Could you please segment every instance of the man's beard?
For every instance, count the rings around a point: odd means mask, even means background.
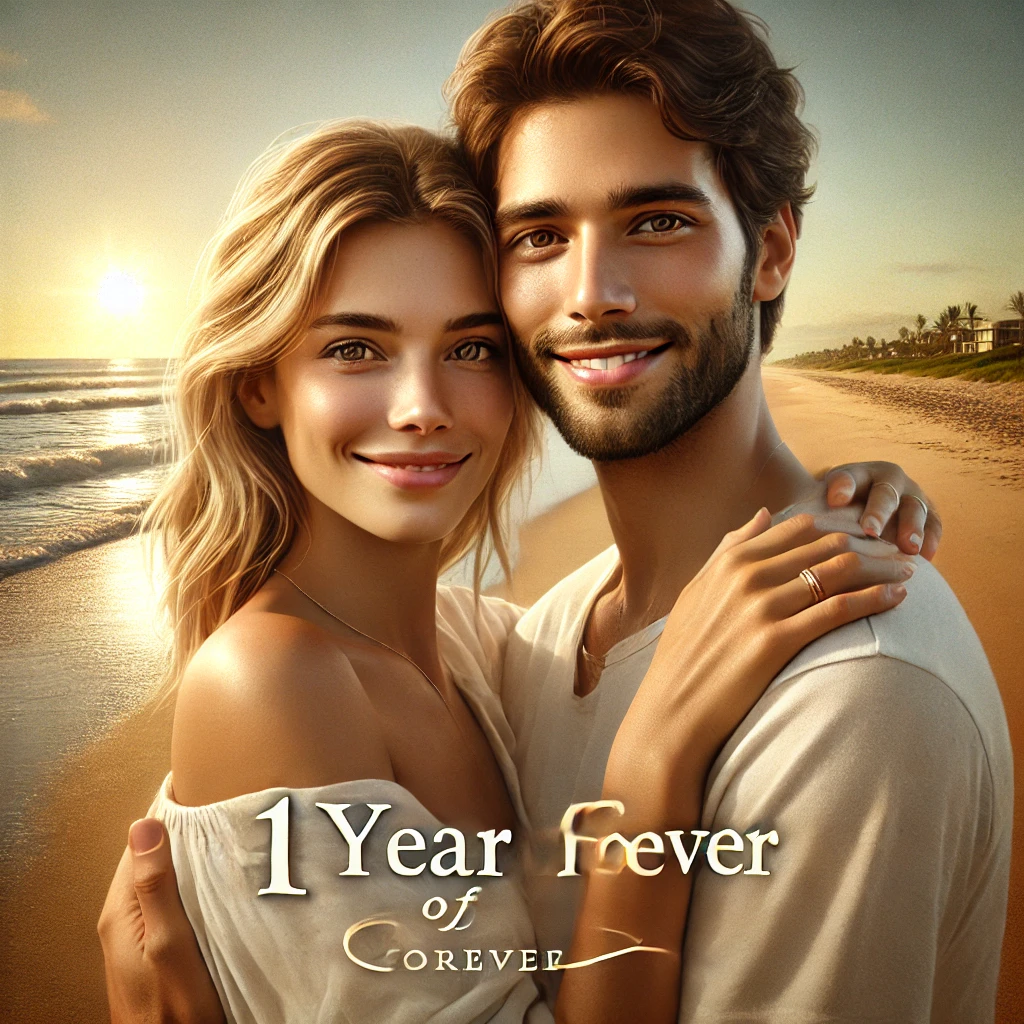
[[[637,458],[657,452],[687,432],[730,394],[748,367],[754,340],[754,315],[747,273],[730,308],[726,313],[713,317],[695,336],[675,319],[663,318],[644,321],[612,321],[600,328],[580,326],[557,332],[544,330],[536,334],[529,346],[520,342],[518,360],[524,382],[536,402],[552,421],[569,446],[580,455],[597,462]],[[586,398],[563,392],[555,382],[561,371],[551,358],[555,353],[601,342],[649,340],[659,345],[669,342],[682,352],[693,352],[691,366],[680,360],[674,375],[651,405],[638,409],[631,418],[627,411],[641,387],[637,385],[592,390]],[[611,411],[624,410],[618,417]]]

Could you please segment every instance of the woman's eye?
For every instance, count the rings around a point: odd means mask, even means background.
[[[355,341],[349,341],[334,346],[330,349],[328,354],[333,358],[339,361],[348,363],[373,360],[377,358],[376,354],[365,342]]]
[[[484,361],[493,358],[493,351],[491,346],[480,341],[469,341],[461,344],[453,350],[452,357],[457,361]]]
[[[681,227],[688,226],[690,222],[680,215],[672,213],[661,213],[650,217],[636,226],[634,231],[641,233],[663,234],[671,232]]]

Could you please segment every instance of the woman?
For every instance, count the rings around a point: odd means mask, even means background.
[[[505,641],[519,610],[460,588],[437,588],[438,572],[472,550],[479,583],[489,542],[507,569],[502,519],[510,492],[534,448],[536,421],[513,368],[494,291],[489,213],[449,144],[420,129],[349,122],[327,126],[263,160],[243,184],[208,255],[203,292],[177,364],[176,419],[180,461],[147,518],[163,550],[167,606],[175,636],[168,682],[177,689],[171,770],[154,807],[170,831],[181,895],[226,1013],[234,1020],[540,1020],[546,1016],[527,974],[474,952],[531,949],[533,939],[507,848],[524,824],[496,685]],[[721,579],[739,559],[790,566],[782,581],[764,572],[757,596],[789,595],[777,615],[792,625],[771,655],[782,664],[810,640],[847,621],[895,606],[908,565],[900,558],[870,558],[856,571],[837,567],[830,585],[851,599],[816,606],[794,578],[822,552],[820,531],[786,524],[772,529],[765,511],[726,539],[705,573],[687,588],[689,600],[728,601]],[[715,681],[716,712],[702,735],[725,737],[750,707],[776,670],[768,664]],[[675,769],[696,807],[715,742],[683,745]],[[588,905],[591,921],[618,898],[613,884]],[[685,654],[685,627],[671,624],[662,642]]]

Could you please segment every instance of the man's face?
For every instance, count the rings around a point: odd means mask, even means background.
[[[571,446],[582,455],[599,460],[631,458],[657,451],[686,431],[727,396],[745,371],[754,345],[751,267],[738,217],[704,144],[679,140],[665,129],[654,105],[645,99],[618,94],[542,104],[525,112],[505,135],[499,154],[497,200],[502,302],[520,345],[521,363],[528,387]]]

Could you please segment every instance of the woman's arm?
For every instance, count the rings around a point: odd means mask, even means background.
[[[189,665],[177,695],[173,748],[174,791],[178,802],[194,806],[278,786],[300,788],[364,778],[392,778],[391,764],[371,707],[347,659],[320,629],[288,616],[261,613],[237,617],[211,637]],[[108,999],[114,1024],[127,1024],[158,1019],[176,1024],[217,1024],[224,1019],[220,1001],[181,902],[170,852],[170,841],[163,823],[151,818],[133,823],[127,847],[108,891],[98,927],[105,962]]]
[[[621,803],[623,813],[592,822],[598,836],[619,832],[629,841],[643,832],[687,831],[699,825],[706,776],[720,748],[782,667],[806,644],[838,626],[894,607],[906,596],[902,583],[914,571],[906,555],[858,553],[864,543],[846,534],[822,534],[809,514],[769,528],[769,514],[763,509],[752,521],[728,536],[695,579],[684,589],[671,613],[650,668],[616,736],[606,769],[603,798]],[[639,1008],[646,1024],[676,1021],[680,983],[680,957],[691,883],[672,856],[648,854],[631,868],[621,866],[621,857],[590,865],[568,963],[596,962],[566,970],[556,1009],[559,1021],[596,1023],[636,1018]],[[812,567],[828,597],[817,604],[799,572]],[[599,958],[634,944],[643,949],[607,959]]]

